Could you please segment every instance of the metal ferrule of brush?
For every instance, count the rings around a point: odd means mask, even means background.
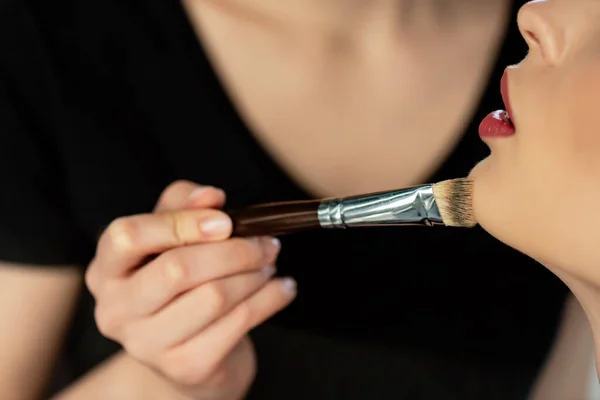
[[[340,228],[368,226],[395,226],[418,225],[427,226],[444,225],[434,196],[432,185],[426,185],[411,188],[352,197],[324,200],[320,203],[318,211],[318,218],[322,228]]]

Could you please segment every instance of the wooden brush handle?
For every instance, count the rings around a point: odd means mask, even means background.
[[[264,204],[228,212],[233,221],[234,228],[233,235],[243,237],[267,235],[272,236],[280,236],[306,230],[319,229],[321,226],[318,219],[318,208],[321,200],[312,200],[308,201],[302,201],[288,202]]]

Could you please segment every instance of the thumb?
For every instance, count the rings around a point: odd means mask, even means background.
[[[222,189],[219,189],[212,186],[201,185],[185,180],[179,180],[169,185],[162,193],[155,207],[155,212],[166,212],[184,209],[201,208],[221,208],[225,203],[226,198],[225,193]]]

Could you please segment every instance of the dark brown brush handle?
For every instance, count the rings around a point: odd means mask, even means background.
[[[270,236],[279,236],[307,230],[318,229],[321,227],[318,219],[318,208],[321,200],[312,200],[308,201],[302,201],[288,202],[264,204],[228,212],[233,221],[234,228],[233,235],[243,237],[269,235]]]

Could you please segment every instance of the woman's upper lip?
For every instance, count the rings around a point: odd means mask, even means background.
[[[508,75],[507,69],[506,69],[501,79],[501,93],[504,104],[509,117],[513,125],[515,125],[514,114],[510,102]]]

